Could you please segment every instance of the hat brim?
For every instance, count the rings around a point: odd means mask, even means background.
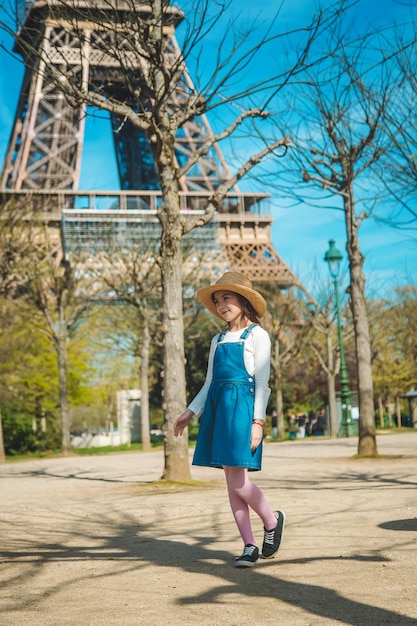
[[[239,285],[219,284],[209,286],[200,289],[196,292],[196,296],[203,306],[219,319],[223,320],[223,318],[218,312],[212,297],[215,292],[226,291],[239,294],[248,300],[260,318],[266,313],[266,302],[261,294],[255,290],[251,288]]]

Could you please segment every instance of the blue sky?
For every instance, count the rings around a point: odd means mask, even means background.
[[[323,208],[313,209],[304,205],[287,208],[290,204],[283,198],[279,198],[272,193],[270,207],[273,216],[272,239],[278,253],[313,294],[317,272],[327,277],[327,269],[323,260],[329,239],[334,238],[338,248],[344,252],[346,238],[342,212]],[[417,282],[417,235],[415,230],[400,232],[367,219],[360,230],[361,247],[366,259],[364,268],[370,295],[384,295],[393,287],[409,282]],[[83,157],[81,189],[117,189],[113,149],[109,124],[104,120],[88,119]],[[0,158],[3,162],[19,94],[23,72],[22,65],[0,49]],[[359,0],[356,11],[356,18],[363,24],[385,24],[408,17],[410,13],[404,4],[395,0]],[[278,6],[275,2],[266,1],[256,4],[249,0],[232,0],[232,8],[240,20],[250,22],[254,17],[266,24]],[[281,29],[294,26],[311,14],[316,4],[313,0],[285,0],[280,17]],[[6,48],[11,49],[10,39],[1,31],[0,41]],[[216,45],[216,30],[211,35],[210,45]]]

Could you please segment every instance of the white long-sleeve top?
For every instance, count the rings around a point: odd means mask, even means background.
[[[251,331],[248,336],[244,341],[244,360],[245,366],[249,375],[254,377],[255,381],[254,413],[253,419],[265,421],[266,410],[268,401],[271,391],[269,387],[271,346],[270,338],[267,332],[261,327],[257,325]],[[210,348],[207,371],[205,382],[200,391],[187,407],[198,417],[202,415],[212,379],[214,354],[218,343],[219,333],[213,337]],[[232,332],[226,332],[220,343],[234,342],[238,342],[244,330],[239,330]]]

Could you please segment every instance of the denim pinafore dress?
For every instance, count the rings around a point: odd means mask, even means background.
[[[250,446],[253,416],[254,412],[255,380],[247,371],[244,361],[244,343],[255,324],[244,329],[238,342],[222,342],[225,332],[219,335],[214,356],[212,379],[200,424],[192,465],[215,467],[231,466],[247,468],[252,471],[260,470],[262,459],[262,442],[253,453]]]

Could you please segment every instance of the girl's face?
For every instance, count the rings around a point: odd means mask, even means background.
[[[239,328],[239,325],[244,317],[242,305],[238,297],[234,292],[226,291],[216,291],[213,295],[213,300],[217,311],[228,324],[230,329],[235,328]]]

